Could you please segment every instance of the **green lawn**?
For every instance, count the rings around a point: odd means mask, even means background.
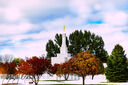
[[[57,82],[68,81],[75,81],[73,80],[38,80],[41,81],[50,81]]]
[[[81,84],[37,84],[40,85],[83,85]],[[84,84],[87,85],[115,85],[113,84]]]

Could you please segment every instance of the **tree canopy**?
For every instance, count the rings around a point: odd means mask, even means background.
[[[29,77],[35,84],[36,85],[38,85],[39,80],[44,73],[48,71],[51,67],[51,63],[50,60],[46,59],[42,57],[39,58],[35,56],[31,58],[30,58],[25,61],[22,61],[19,65],[18,63],[17,70],[18,68],[17,74],[25,75]]]
[[[68,48],[68,52],[71,53],[72,57],[73,56],[79,52],[84,51],[90,51],[90,53],[94,55],[100,59],[101,61],[106,62],[107,56],[108,56],[107,52],[104,48],[104,42],[101,36],[95,35],[96,34],[89,32],[91,31],[86,31],[86,30],[83,32],[80,30],[81,31],[77,30],[73,32],[68,36],[70,37],[66,38],[66,44]],[[62,35],[60,34],[56,34],[55,37],[54,42],[53,40],[49,40],[47,43],[46,48],[47,54],[47,58],[55,57],[58,55],[56,54],[60,52],[60,48],[62,43]]]
[[[83,85],[84,85],[84,81],[86,76],[88,75],[92,75],[93,76],[97,74],[101,73],[101,70],[102,72],[104,68],[102,62],[97,58],[88,52],[81,52],[77,54],[68,61],[69,62],[71,66],[70,71],[71,74],[75,74],[82,77],[83,79]]]

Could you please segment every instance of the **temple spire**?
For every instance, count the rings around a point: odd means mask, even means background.
[[[60,49],[60,53],[63,54],[67,54],[67,50],[66,41],[66,33],[64,32],[62,35],[62,44]],[[63,31],[65,31],[65,25],[64,24]]]
[[[64,24],[63,31],[64,33],[65,31],[65,26]]]

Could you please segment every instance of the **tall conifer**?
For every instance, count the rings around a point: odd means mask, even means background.
[[[123,82],[128,80],[128,72],[126,60],[127,60],[125,53],[125,50],[124,52],[123,47],[118,44],[117,44],[113,50],[110,56],[108,57],[107,62],[107,66],[105,74],[107,79],[111,82]]]

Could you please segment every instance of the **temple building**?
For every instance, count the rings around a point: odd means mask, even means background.
[[[68,52],[68,50],[66,44],[66,38],[65,27],[65,25],[63,29],[64,29],[62,36],[62,44],[60,49],[60,53],[57,54],[57,57],[52,57],[51,60],[52,65],[54,65],[56,63],[61,64],[59,63],[64,63],[64,62],[69,60],[71,57],[71,56]]]

